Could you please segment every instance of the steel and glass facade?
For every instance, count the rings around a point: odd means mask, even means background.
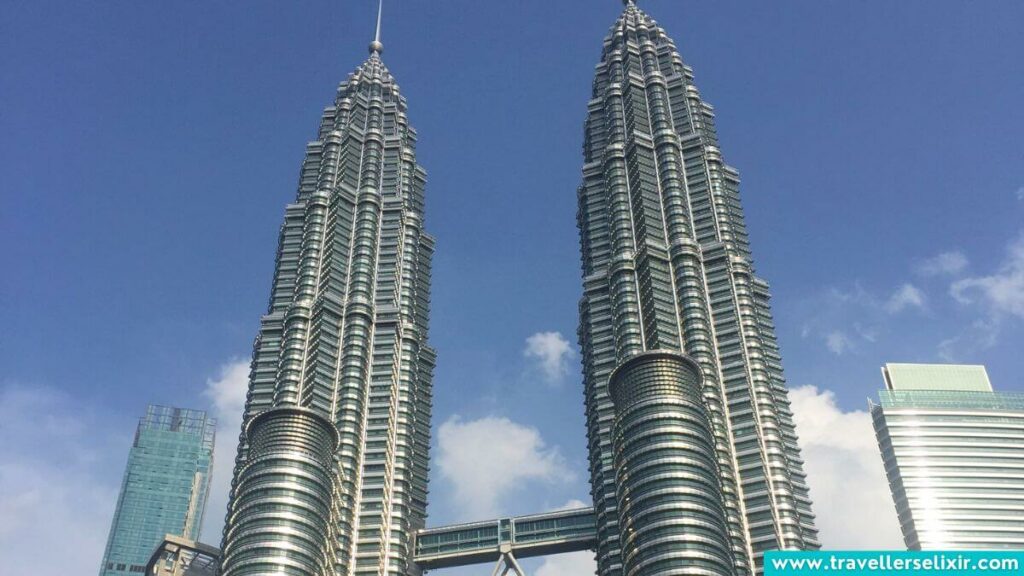
[[[154,550],[168,534],[194,540],[198,538],[208,495],[215,437],[215,421],[201,411],[151,405],[139,423],[130,453],[100,571],[100,576],[122,576],[143,573]]]
[[[402,575],[419,573],[412,560],[414,532],[425,526],[432,375],[436,354],[427,342],[433,239],[423,230],[425,172],[416,162],[416,132],[408,122],[406,102],[381,58],[382,44],[373,42],[369,58],[339,86],[334,103],[323,112],[316,139],[307,146],[295,201],[285,209],[269,306],[255,344],[243,428],[223,541],[222,574],[368,575]]]
[[[758,571],[763,551],[777,548],[816,549],[819,545],[770,310],[768,283],[755,274],[739,194],[739,173],[724,163],[718,144],[713,108],[701,99],[690,69],[682,60],[673,42],[652,18],[630,1],[605,40],[593,87],[585,129],[583,180],[578,192],[584,294],[580,303],[579,341],[582,349],[591,484],[598,529],[597,557],[600,576],[624,574],[622,512],[619,508],[614,448],[615,408],[607,388],[613,370],[646,351],[670,351],[692,357],[702,374],[699,396],[708,416],[733,568],[738,575]]]
[[[430,570],[498,561],[502,559],[503,554],[511,554],[518,559],[593,549],[596,543],[596,535],[593,511],[590,507],[508,518],[504,518],[425,529],[419,532],[416,539],[416,561],[423,570]]]
[[[707,574],[733,574],[734,560],[727,527],[713,430],[708,412],[702,398],[701,369],[694,361],[677,353],[657,351],[633,356],[614,371],[609,382],[609,392],[616,411],[613,441],[614,461],[623,573],[627,576],[670,576],[682,573]]]
[[[906,545],[911,550],[971,549],[1024,549],[1024,394],[993,392],[983,366],[960,366],[891,364],[882,369],[887,387],[880,394],[879,402],[870,406],[875,430]]]

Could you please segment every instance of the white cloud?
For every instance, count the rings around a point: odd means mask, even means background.
[[[918,273],[924,276],[956,275],[965,270],[969,263],[967,256],[961,251],[955,250],[953,251],[945,252],[921,262],[916,268]]]
[[[908,283],[903,285],[894,292],[885,303],[885,310],[891,314],[896,314],[908,308],[924,309],[926,306],[926,296],[920,289]]]
[[[937,348],[938,355],[944,362],[959,363],[968,358],[972,358],[979,352],[996,346],[999,339],[1000,323],[998,319],[988,318],[974,321],[964,330],[958,336],[946,339],[940,342]]]
[[[843,331],[836,330],[825,335],[825,340],[827,348],[835,355],[842,355],[852,349],[853,345],[852,341]]]
[[[545,381],[549,383],[560,383],[569,372],[569,361],[575,357],[575,353],[569,341],[559,332],[540,332],[529,336],[526,340],[526,347],[524,351],[524,356],[535,361],[536,365]]]
[[[838,407],[833,393],[813,386],[804,386],[791,390],[790,397],[823,547],[827,549],[904,549],[904,545],[869,414],[866,410],[844,412]]]
[[[1024,234],[1009,246],[1007,256],[997,273],[988,276],[970,277],[953,283],[950,290],[951,295],[961,303],[969,304],[980,301],[986,305],[994,317],[1014,316],[1024,319]]]
[[[248,387],[249,361],[237,359],[228,362],[221,367],[215,379],[208,379],[203,393],[212,403],[210,412],[217,420],[217,430],[211,486],[202,529],[201,541],[219,547],[223,523],[226,515],[228,495],[236,456],[243,412]]]
[[[502,505],[505,497],[531,483],[558,484],[572,481],[574,477],[557,448],[547,446],[537,429],[518,424],[506,418],[492,416],[466,422],[455,415],[439,427],[436,462],[440,477],[450,483],[454,490],[453,504],[459,518],[477,520],[499,516],[503,512]]]
[[[866,327],[856,321],[853,325],[854,330],[860,338],[869,343],[876,343],[878,340],[878,329]]]
[[[248,388],[248,381],[250,369],[249,360],[235,359],[221,366],[216,379],[207,379],[206,388],[202,394],[213,402],[212,410],[219,423],[226,418],[232,418],[240,425]]]
[[[597,566],[593,551],[583,551],[546,557],[542,563],[535,572],[535,576],[593,576],[596,572]],[[565,505],[556,508],[555,510],[569,510],[588,507],[592,505],[577,499],[569,500]]]
[[[593,576],[597,569],[594,553],[589,551],[583,551],[547,557],[544,562],[535,572],[535,576]]]
[[[1016,195],[1018,200],[1020,201],[1024,201],[1024,185],[1017,190]]]
[[[928,304],[928,299],[922,290],[909,283],[898,286],[889,295],[865,288],[860,282],[856,282],[845,288],[832,287],[805,301],[803,305],[803,322],[801,326],[801,337],[818,339],[833,354],[838,356],[862,351],[880,342],[890,333],[894,315],[910,308],[926,309]]]
[[[54,576],[98,570],[109,530],[131,435],[113,435],[85,402],[47,388],[4,385],[0,389],[0,498],[0,554],[5,574],[32,574],[38,576]]]
[[[563,505],[554,508],[550,511],[560,511],[573,510],[590,507],[592,506],[592,503],[587,503],[581,500],[577,499],[571,499]]]

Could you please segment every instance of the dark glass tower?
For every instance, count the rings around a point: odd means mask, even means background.
[[[677,573],[633,567],[632,557],[655,546],[684,565],[693,565],[687,550],[704,543],[718,548],[720,532],[715,526],[706,536],[691,523],[693,515],[676,505],[655,500],[665,493],[680,495],[688,490],[721,500],[726,546],[736,575],[758,570],[763,550],[783,548],[814,549],[819,546],[770,311],[768,283],[755,274],[738,191],[738,172],[724,163],[717,141],[712,107],[700,98],[692,73],[663,29],[630,0],[606,38],[596,73],[585,131],[583,182],[578,193],[584,293],[580,305],[579,338],[583,356],[591,483],[598,525],[598,560],[600,576]],[[609,393],[609,378],[628,371],[631,391],[666,391],[658,379],[679,380],[692,362],[700,371],[699,378],[685,377],[686,385],[672,385],[669,405],[680,406],[681,395],[689,395],[688,417],[693,453],[670,456],[671,467],[653,458],[646,464],[630,456],[629,437],[614,432],[636,428],[631,409],[624,411]],[[665,520],[669,528],[640,537],[635,531],[638,510]],[[671,418],[644,429],[654,440],[674,434]],[[703,483],[701,471],[710,460],[718,482]],[[626,474],[616,468],[616,459],[632,463]],[[633,493],[628,511],[616,498]],[[705,416],[692,409],[698,400]]]
[[[244,423],[223,542],[222,576],[253,574],[338,575],[402,575],[419,573],[412,561],[412,535],[425,523],[432,377],[436,353],[427,345],[431,259],[435,242],[423,229],[425,171],[416,163],[416,133],[407,120],[405,100],[383,62],[379,32],[366,61],[339,86],[334,103],[324,111],[315,141],[308,145],[295,202],[285,209],[269,306],[255,344]]]

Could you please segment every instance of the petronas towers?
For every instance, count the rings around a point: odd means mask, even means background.
[[[410,545],[416,530],[425,526],[432,376],[435,354],[427,343],[433,239],[423,230],[424,171],[416,162],[416,133],[406,118],[406,103],[381,58],[382,44],[373,42],[369,59],[339,87],[335,103],[324,111],[316,141],[308,144],[295,202],[286,208],[270,302],[255,345],[242,437],[223,542],[222,576],[257,574],[415,574]]]
[[[664,31],[630,0],[603,45],[585,128],[583,181],[578,191],[583,278],[579,333],[582,355],[594,526],[592,540],[600,576],[645,576],[683,574],[754,574],[764,549],[815,549],[818,543],[768,302],[768,284],[754,273],[738,192],[738,173],[722,162],[711,107],[700,98],[691,72]],[[367,60],[340,85],[334,103],[323,112],[316,140],[307,146],[296,199],[285,210],[268,310],[255,343],[245,415],[223,543],[222,575],[286,574],[322,576],[417,575],[416,536],[426,525],[432,382],[435,353],[428,343],[431,261],[435,243],[423,228],[425,173],[416,162],[416,133],[406,117],[406,103],[384,63],[378,34]],[[496,529],[492,543],[504,556],[512,553],[515,536]]]
[[[723,162],[716,135],[712,107],[701,99],[692,76],[666,32],[631,1],[606,38],[593,87],[585,133],[583,182],[578,192],[583,279],[579,332],[583,361],[591,484],[598,524],[600,574],[674,574],[667,559],[665,571],[623,570],[640,548],[655,546],[698,549],[714,543],[714,554],[722,554],[721,531],[710,516],[695,523],[686,511],[701,508],[701,498],[719,497],[728,547],[737,575],[751,572],[764,549],[818,547],[817,538],[770,312],[768,284],[755,274],[738,194],[739,174]],[[626,442],[614,435],[619,404],[609,393],[608,382],[620,367],[639,356],[655,369],[673,358],[676,365],[691,360],[699,370],[699,391],[714,449],[713,463],[687,450],[677,454],[670,449],[696,435],[672,422],[649,418],[648,456],[632,469],[629,487],[616,478],[618,452]],[[710,486],[703,474],[715,473],[718,486]],[[625,498],[632,501],[629,515],[622,512]]]

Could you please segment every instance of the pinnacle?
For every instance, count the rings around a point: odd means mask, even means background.
[[[381,54],[383,51],[383,44],[381,41],[381,30],[383,7],[383,0],[379,0],[375,35],[374,39],[369,46],[369,50],[371,54]]]

